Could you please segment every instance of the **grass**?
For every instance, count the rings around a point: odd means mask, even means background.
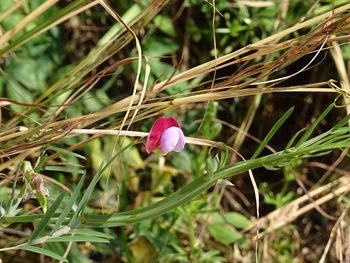
[[[75,262],[101,261],[128,262],[226,262],[230,261],[291,262],[346,260],[346,234],[349,182],[347,175],[349,139],[349,79],[348,74],[349,4],[341,1],[319,1],[310,8],[307,3],[287,1],[262,6],[248,1],[231,4],[226,1],[187,1],[177,3],[161,0],[119,3],[111,5],[104,1],[5,1],[0,8],[0,22],[3,32],[0,42],[1,69],[0,82],[1,135],[0,192],[1,258],[5,263],[24,257],[26,262],[52,260]],[[144,142],[153,121],[161,115],[176,117],[183,126],[187,145],[184,151],[163,156],[145,153]],[[86,34],[85,52],[73,49]]]

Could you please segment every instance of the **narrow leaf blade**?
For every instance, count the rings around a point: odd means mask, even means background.
[[[113,239],[114,237],[112,235],[102,232],[89,229],[75,229],[70,232],[77,235],[82,235],[91,236],[100,237],[108,239]]]
[[[72,195],[72,196],[66,205],[66,206],[59,217],[55,224],[53,230],[52,228],[51,234],[52,234],[58,230],[64,221],[71,210],[74,204],[74,203],[78,197],[78,195],[79,195],[84,181],[86,176],[87,175],[83,174],[79,182]]]
[[[43,216],[38,225],[33,232],[29,239],[31,241],[33,240],[40,235],[40,234],[44,229],[47,225],[47,224],[61,203],[65,195],[65,192],[62,192],[59,196],[50,207],[45,215]]]
[[[309,138],[316,127],[322,120],[326,117],[333,107],[333,104],[331,104],[323,111],[321,115],[319,115],[317,119],[316,119],[305,133],[300,139],[296,145],[296,147],[298,147],[302,144]]]
[[[46,240],[46,242],[87,242],[104,243],[110,243],[110,241],[104,238],[91,236],[59,236],[61,237],[56,237]]]
[[[69,151],[65,149],[53,146],[49,146],[48,149],[51,150],[58,152],[60,152],[65,153],[65,154],[74,156],[78,158],[86,160],[86,157],[82,155],[75,153],[71,151]]]
[[[71,220],[71,224],[74,224],[75,220],[86,204],[90,198],[95,187],[97,183],[101,177],[103,173],[109,166],[117,156],[118,156],[127,149],[134,145],[134,141],[123,148],[112,157],[105,165],[101,164],[95,175],[92,180],[84,194],[74,214]]]
[[[50,257],[64,262],[68,262],[68,260],[57,254],[47,249],[42,248],[33,246],[25,245],[18,247],[21,249],[28,251],[45,255]]]
[[[259,146],[253,155],[251,159],[255,159],[262,151],[273,136],[286,120],[291,114],[293,112],[294,108],[295,107],[291,107],[287,112],[285,112],[282,116],[275,124],[271,129]]]

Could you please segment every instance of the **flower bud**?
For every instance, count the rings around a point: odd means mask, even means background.
[[[155,121],[147,138],[146,147],[146,152],[149,153],[154,150],[160,148],[163,153],[167,153],[171,151],[175,151],[177,152],[181,151],[184,147],[185,142],[185,138],[183,133],[178,123],[175,118],[171,117],[160,117]]]

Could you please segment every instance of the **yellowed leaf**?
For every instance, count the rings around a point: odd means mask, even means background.
[[[147,238],[143,237],[137,237],[129,243],[129,247],[132,253],[134,259],[133,263],[150,263],[155,262],[155,257],[156,259],[157,253],[155,247],[151,244]]]

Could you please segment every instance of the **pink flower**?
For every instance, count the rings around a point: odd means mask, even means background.
[[[160,117],[155,121],[147,138],[146,147],[146,152],[149,153],[159,147],[163,153],[167,153],[172,151],[179,152],[183,150],[185,143],[185,137],[178,123],[175,118],[169,117]]]

